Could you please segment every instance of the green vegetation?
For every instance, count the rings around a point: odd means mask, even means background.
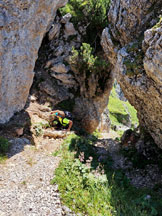
[[[117,96],[117,94],[115,90],[115,87],[112,88],[111,94],[109,98],[109,102],[108,107],[110,114],[110,118],[112,127],[118,125],[122,125],[124,121],[127,121],[128,116],[128,112],[131,118],[132,126],[133,127],[135,127],[135,125],[138,125],[137,111],[135,109],[128,101],[121,101]]]
[[[80,72],[80,75],[85,74],[85,85],[87,89],[89,88],[88,83],[91,77],[93,73],[97,74],[98,78],[98,83],[96,87],[96,92],[93,94],[99,95],[101,92],[101,90],[104,91],[104,83],[108,78],[109,74],[108,72],[109,64],[104,60],[103,56],[100,58],[100,53],[102,49],[100,42],[100,39],[103,29],[108,25],[107,20],[107,14],[110,4],[110,0],[69,0],[65,7],[61,8],[60,11],[62,15],[69,13],[72,15],[71,21],[81,36],[83,42],[80,49],[72,48],[72,55],[70,61],[71,70],[75,71]],[[76,36],[72,36],[68,37],[68,41],[72,39]],[[75,93],[79,95],[79,92]]]
[[[7,157],[6,158],[6,154],[9,149],[10,144],[6,138],[2,137],[0,137],[0,162],[4,161]]]
[[[94,38],[95,38],[100,35],[104,27],[107,26],[107,13],[109,8],[110,2],[110,0],[69,0],[68,4],[66,4],[66,6],[60,9],[61,14],[64,15],[68,13],[69,13],[72,15],[72,19],[71,20],[74,24],[76,28],[78,27],[78,23],[81,23],[83,26],[88,24],[87,31],[87,33],[90,32],[90,34],[86,34],[85,38],[85,42],[92,43],[94,42]]]
[[[126,58],[125,56],[124,62],[123,62],[126,67],[126,75],[130,77],[144,73],[143,61],[144,55],[144,54],[141,47],[142,42],[143,38],[144,37],[142,37],[138,39],[140,40],[133,43],[130,43],[127,47],[127,51],[129,54]]]
[[[122,216],[159,216],[162,210],[162,200],[157,193],[146,189],[138,189],[131,186],[128,180],[121,170],[112,170],[112,161],[109,155],[101,162],[99,162],[99,157],[93,144],[97,139],[95,136],[81,137],[74,135],[70,135],[64,142],[61,148],[57,153],[62,155],[62,160],[55,173],[55,178],[51,182],[51,184],[56,183],[58,184],[61,195],[62,202],[66,205],[73,211],[81,215],[96,216]]]
[[[93,48],[89,45],[91,44],[83,43],[79,51],[74,48],[72,50],[72,55],[70,58],[70,63],[74,69],[79,70],[81,73],[86,72],[87,75],[90,75],[90,73],[102,73],[102,71],[105,71],[109,65],[107,62],[100,58],[96,56],[96,57],[92,54],[93,52]]]
[[[43,129],[46,128],[50,127],[50,124],[48,123],[40,122],[36,124],[33,126],[33,128],[35,132],[36,137],[37,136],[41,136],[43,133]]]

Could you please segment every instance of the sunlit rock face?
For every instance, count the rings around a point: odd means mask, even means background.
[[[2,0],[0,3],[0,71],[0,123],[4,123],[12,117],[14,113],[21,110],[24,106],[26,102],[33,79],[34,73],[33,71],[38,54],[38,51],[42,41],[44,34],[48,31],[55,16],[56,10],[67,2],[67,0],[22,0],[24,1],[16,0]]]
[[[146,129],[151,135],[159,147],[162,148],[162,71],[162,24],[159,20],[158,16],[162,11],[162,1],[137,0],[133,1],[121,0],[114,0],[111,5],[108,17],[110,25],[104,29],[102,36],[102,46],[107,56],[114,68],[114,72],[125,96],[133,106],[137,109],[140,125]]]

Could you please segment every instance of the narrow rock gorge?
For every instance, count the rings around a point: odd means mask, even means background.
[[[112,2],[108,15],[109,26],[104,29],[102,36],[102,46],[109,60],[113,66],[113,71],[123,91],[125,96],[136,109],[138,114],[140,125],[145,131],[149,132],[159,147],[162,148],[162,96],[161,97],[162,91],[162,20],[159,21],[159,16],[162,12],[162,1],[154,1],[142,0],[136,1],[116,0]]]
[[[39,96],[40,101],[44,99],[50,100],[53,106],[62,102],[70,102],[75,118],[80,121],[82,126],[89,132],[93,132],[99,124],[102,118],[103,120],[99,127],[101,129],[109,129],[110,124],[106,108],[108,103],[108,99],[113,82],[110,67],[102,74],[103,70],[95,74],[87,72],[82,73],[69,63],[69,56],[71,55],[72,47],[79,49],[82,43],[82,35],[86,33],[86,26],[79,25],[76,31],[73,24],[70,20],[71,16],[69,13],[63,17],[57,16],[55,19],[56,10],[66,4],[68,0],[59,0],[55,1],[51,0],[45,1],[25,1],[20,3],[19,1],[4,1],[0,2],[1,10],[0,36],[1,38],[1,65],[0,116],[0,123],[5,123],[17,112],[23,109],[28,97],[30,88],[33,82],[33,78],[35,73],[35,79],[39,83],[38,87],[40,92]],[[102,114],[103,112],[107,114]]]
[[[85,66],[81,60],[84,48],[89,55],[93,62],[97,59],[89,52],[90,48],[84,43],[83,36],[86,34],[91,34],[91,32],[87,32],[87,25],[82,23],[78,23],[77,27],[71,22],[71,13],[61,16],[59,12],[56,17],[57,9],[65,5],[68,0],[49,0],[45,1],[41,0],[28,1],[2,0],[0,3],[0,38],[1,42],[0,49],[1,70],[0,75],[0,123],[5,123],[17,112],[23,109],[27,100],[32,83],[33,85],[32,91],[37,88],[36,95],[40,103],[45,103],[46,100],[50,101],[54,108],[58,104],[69,108],[85,130],[91,133],[97,128],[108,131],[110,127],[107,106],[114,79],[116,77],[123,91],[125,96],[137,110],[141,127],[151,134],[158,146],[162,148],[161,142],[162,138],[162,99],[161,95],[162,51],[162,24],[158,17],[161,13],[162,5],[161,1],[137,0],[139,1],[116,0],[112,1],[108,15],[108,27],[103,30],[101,43],[104,51],[99,50],[98,54],[104,61],[95,72],[90,69],[81,70]],[[105,63],[106,55],[109,62]]]
[[[109,131],[110,127],[110,122],[107,107],[109,95],[112,88],[114,77],[111,71],[111,66],[105,69],[101,65],[100,69],[93,72],[88,68],[88,64],[84,63],[79,55],[75,57],[75,52],[79,52],[80,49],[87,49],[86,52],[88,53],[89,46],[83,45],[83,35],[86,34],[86,26],[78,25],[76,30],[71,20],[71,14],[64,15],[63,17],[58,13],[49,31],[44,39],[41,47],[39,51],[39,55],[35,69],[35,82],[38,86],[39,90],[39,95],[37,96],[42,104],[47,100],[49,100],[55,108],[56,105],[63,105],[64,109],[69,109],[73,114],[75,118],[86,131],[91,133],[98,127],[99,130]],[[88,58],[91,58],[90,54]],[[75,60],[71,59],[75,58]]]

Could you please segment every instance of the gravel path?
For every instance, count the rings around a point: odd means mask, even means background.
[[[51,156],[50,152],[39,150],[35,150],[35,148],[28,143],[27,144],[27,139],[18,139],[13,141],[14,146],[9,154],[10,158],[4,164],[0,164],[0,216],[59,216],[65,215],[62,208],[58,191],[57,185],[50,185],[50,181],[53,177],[54,170],[58,165],[60,158]],[[24,150],[16,154],[16,151],[23,150]]]

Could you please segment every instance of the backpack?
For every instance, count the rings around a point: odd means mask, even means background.
[[[70,120],[73,120],[73,118],[72,114],[68,111],[64,111],[65,115],[65,119],[66,118]]]

